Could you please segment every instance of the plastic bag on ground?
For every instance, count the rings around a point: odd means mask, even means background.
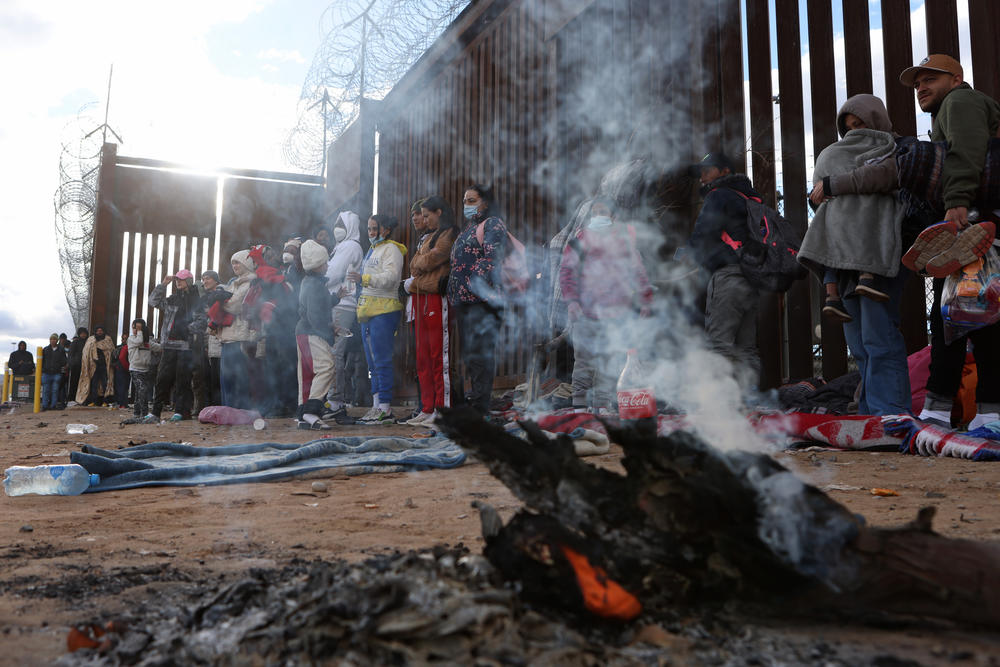
[[[202,409],[197,417],[200,423],[212,423],[220,425],[241,425],[252,424],[257,420],[262,419],[261,414],[254,410],[245,410],[234,408],[227,406],[209,406]]]

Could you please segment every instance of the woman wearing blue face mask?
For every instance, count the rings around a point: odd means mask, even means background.
[[[589,222],[566,244],[560,265],[559,276],[562,297],[566,301],[574,350],[574,365],[572,377],[573,407],[610,410],[615,396],[615,382],[625,363],[626,351],[630,346],[630,325],[636,314],[647,315],[652,299],[652,289],[636,246],[634,229],[629,225],[617,224],[614,219],[615,205],[609,198],[597,197],[591,205]]]
[[[394,216],[376,214],[367,221],[368,236],[371,246],[366,255],[360,272],[348,271],[345,278],[363,286],[357,302],[357,319],[361,324],[362,342],[370,374],[373,403],[372,409],[360,419],[360,423],[381,423],[392,424],[394,420],[390,406],[393,395],[393,375],[392,358],[395,334],[399,324],[402,305],[398,298],[398,289],[403,266],[403,257],[407,251],[406,246],[388,239],[399,223]]]
[[[507,250],[507,229],[497,210],[494,193],[486,186],[475,184],[466,189],[463,200],[464,224],[452,247],[447,292],[449,302],[457,316],[462,358],[468,371],[471,386],[466,396],[467,402],[484,415],[488,414],[495,372],[496,344],[505,301],[501,279],[501,266]]]

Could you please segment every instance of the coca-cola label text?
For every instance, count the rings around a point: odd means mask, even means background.
[[[626,390],[617,392],[619,415],[621,419],[634,419],[653,418],[656,413],[656,406],[652,388],[642,388],[640,389]]]

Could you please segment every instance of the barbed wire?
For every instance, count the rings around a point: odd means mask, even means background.
[[[96,102],[81,107],[75,119],[67,124],[63,130],[59,163],[59,184],[53,196],[55,233],[62,280],[71,317],[77,327],[89,325],[88,318],[90,306],[90,286],[92,271],[92,257],[97,200],[97,184],[102,148],[102,134],[93,130],[101,126],[101,121],[92,113],[96,108]]]
[[[320,20],[320,29],[323,37],[302,87],[295,126],[289,133],[283,147],[284,158],[290,164],[310,173],[320,172],[324,163],[324,132],[328,143],[337,139],[358,117],[361,99],[382,99],[442,32],[468,4],[470,0],[335,0],[325,11]],[[329,95],[330,105],[319,105],[325,94]]]

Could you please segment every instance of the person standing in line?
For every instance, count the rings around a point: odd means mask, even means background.
[[[82,365],[82,352],[90,333],[86,327],[79,327],[68,348],[69,374],[69,381],[67,391],[68,398],[75,403],[78,388]]]
[[[222,309],[230,322],[219,327],[217,336],[221,344],[221,364],[220,368],[221,404],[241,409],[249,409],[250,394],[248,356],[244,348],[255,350],[257,337],[243,313],[243,302],[249,291],[251,282],[255,276],[253,263],[249,256],[249,250],[240,250],[232,255],[230,263],[235,277],[227,284],[226,289],[232,295],[224,303]]]
[[[121,337],[121,343],[115,350],[112,365],[114,373],[115,393],[115,402],[120,409],[127,409],[129,406],[129,398],[130,382],[127,341],[129,334],[124,332]]]
[[[170,418],[171,422],[190,419],[193,401],[192,390],[192,358],[190,344],[190,325],[197,308],[199,298],[197,290],[193,288],[193,275],[188,269],[181,269],[174,275],[166,275],[150,294],[150,305],[162,312],[159,339],[163,350],[156,374],[151,412],[158,420],[164,405],[169,402],[173,403],[174,413]],[[167,297],[168,285],[173,285],[173,293]]]
[[[225,301],[231,295],[222,288],[219,273],[208,269],[201,274],[202,293],[195,308],[190,327],[190,333],[192,361],[192,382],[194,401],[193,415],[198,415],[203,408],[212,405],[218,405],[218,392],[213,390],[213,384],[209,358],[209,344],[210,331],[208,325],[208,312],[216,303]]]
[[[347,362],[349,346],[357,320],[356,284],[347,279],[348,272],[358,272],[365,257],[360,242],[360,218],[350,210],[339,213],[333,232],[336,244],[326,270],[327,288],[331,296],[338,297],[332,313],[335,339],[332,350],[334,367],[334,377],[327,396],[328,408],[323,415],[323,420],[333,420],[340,424],[353,424],[355,420],[348,415],[346,406],[350,399],[347,389],[348,385]]]
[[[132,332],[127,341],[127,345],[130,377],[135,390],[135,399],[133,405],[134,422],[141,420],[145,423],[158,423],[159,419],[156,415],[147,412],[151,395],[153,382],[152,372],[153,362],[153,354],[162,350],[160,344],[151,338],[145,319],[137,318],[131,324]]]
[[[112,339],[105,335],[105,330],[103,326],[98,325],[94,327],[94,335],[87,338],[82,351],[82,360],[79,383],[76,395],[76,403],[82,405],[94,405],[101,406],[114,395],[113,376],[111,372],[111,361],[115,347]]]
[[[413,295],[408,288],[412,281],[412,266],[410,277],[403,281],[404,292],[408,293],[404,301],[403,318],[407,347],[412,342],[415,350],[419,348],[419,343],[416,339],[416,330]],[[416,253],[428,236],[426,225],[426,220],[421,208],[422,199],[418,199],[411,205],[410,214],[411,225],[415,234],[410,238],[414,238],[410,251],[411,262]],[[401,415],[396,419],[396,423],[407,423],[416,418],[424,419],[419,398],[422,394],[421,390],[419,372],[410,378],[416,381],[418,401],[417,406],[411,414]],[[413,322],[413,327],[409,326]]]
[[[735,171],[732,161],[721,152],[712,152],[692,167],[699,172],[704,201],[687,246],[694,260],[709,274],[705,315],[706,334],[712,348],[733,363],[737,382],[743,390],[753,390],[758,386],[761,367],[756,338],[760,292],[743,276],[735,248],[748,242],[746,197],[761,198],[746,175]]]
[[[59,333],[59,345],[66,354],[67,358],[67,365],[62,373],[60,392],[57,398],[57,406],[61,409],[65,408],[68,400],[68,395],[70,375],[70,369],[68,364],[69,356],[70,342],[66,333]]]
[[[942,253],[957,267],[976,260],[979,235],[970,234],[969,208],[973,206],[981,181],[989,141],[1000,133],[1000,103],[964,82],[964,72],[960,63],[949,55],[933,54],[899,74],[901,84],[914,88],[919,108],[932,116],[931,142],[946,142],[948,147],[941,175],[944,202],[943,223],[934,227],[949,243]],[[931,361],[925,403],[919,419],[950,427],[953,398],[959,389],[966,353],[967,340],[971,340],[978,373],[976,392],[977,414],[968,427],[974,429],[1000,419],[1000,323],[978,329],[947,344],[944,339],[941,300],[945,279],[936,277],[933,281],[934,299],[930,315],[931,341]]]
[[[299,316],[295,329],[295,338],[297,347],[298,389],[299,403],[296,415],[299,429],[316,430],[327,430],[331,428],[321,417],[325,397],[333,378],[334,366],[331,346],[334,342],[333,299],[326,287],[326,275],[328,260],[326,249],[316,241],[308,240],[301,245],[300,253],[305,274],[300,287],[299,300]]]
[[[448,301],[456,313],[460,338],[461,354],[470,379],[470,390],[467,394],[467,402],[484,416],[488,416],[496,367],[496,347],[505,305],[505,296],[501,276],[502,264],[507,252],[507,228],[500,215],[493,190],[481,184],[474,184],[465,191],[463,199],[463,211],[465,225],[453,244],[450,261],[450,270],[447,288]]]
[[[295,298],[297,299],[300,285],[304,275],[304,269],[301,263],[300,254],[302,239],[298,237],[291,237],[285,242],[282,252],[282,266],[281,271],[286,280],[293,289]]]
[[[392,361],[395,335],[399,324],[402,305],[398,298],[404,256],[407,251],[405,246],[389,238],[398,225],[398,220],[393,216],[377,214],[368,219],[367,229],[371,246],[365,258],[360,272],[347,272],[347,279],[363,286],[357,308],[358,319],[361,324],[362,341],[370,373],[373,408],[358,421],[362,423],[392,424],[394,420],[391,409],[394,381]]]
[[[564,249],[559,274],[562,298],[566,301],[574,352],[574,365],[572,375],[572,404],[574,408],[612,409],[616,395],[616,381],[624,366],[628,349],[635,346],[630,343],[636,315],[648,316],[652,303],[653,291],[637,248],[634,230],[617,222],[615,204],[610,198],[598,197],[591,202],[589,223],[572,237]],[[594,397],[588,401],[588,393]]]
[[[35,370],[35,362],[33,356],[27,349],[27,345],[25,341],[20,341],[17,345],[17,349],[10,354],[8,362],[8,367],[14,375],[21,375],[25,376],[33,374]]]
[[[54,333],[50,335],[50,344],[42,350],[42,386],[41,407],[42,411],[56,409],[60,400],[60,392],[63,375],[68,365],[67,353],[60,344],[58,335]]]
[[[406,423],[413,425],[433,426],[439,407],[451,407],[449,312],[447,300],[441,296],[446,292],[452,247],[458,234],[458,229],[453,210],[443,197],[436,195],[424,200],[421,204],[425,235],[410,263],[411,277],[406,282],[407,291],[411,294],[416,332],[416,362],[419,381],[421,413]]]

